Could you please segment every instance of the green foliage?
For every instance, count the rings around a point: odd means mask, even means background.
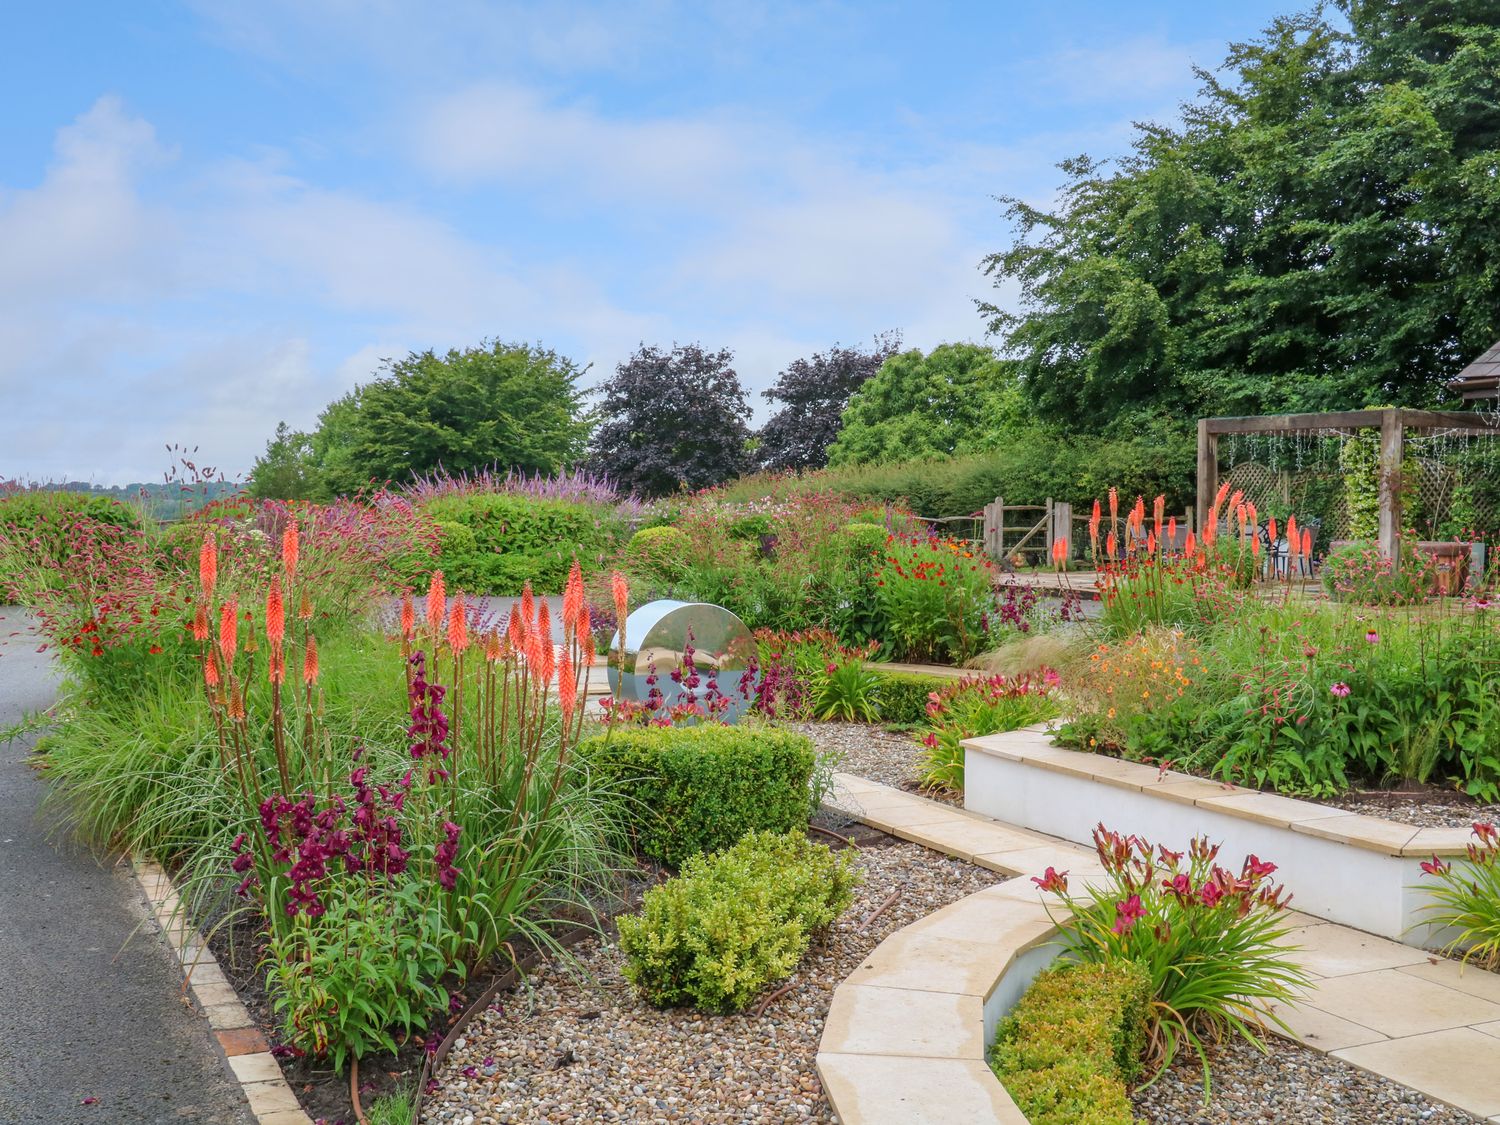
[[[895,537],[887,547],[886,558],[876,571],[876,604],[883,618],[884,636],[892,656],[905,661],[960,662],[982,650],[986,639],[985,617],[993,607],[994,569],[988,558],[958,541],[916,535]]]
[[[885,723],[898,726],[916,726],[926,722],[930,694],[941,691],[951,680],[913,673],[899,673],[879,671],[877,665],[879,713],[880,719]]]
[[[631,536],[623,556],[623,562],[630,570],[647,573],[662,579],[670,579],[683,573],[691,541],[684,532],[673,526],[654,526],[640,529]]]
[[[423,511],[442,528],[441,554],[436,565],[443,569],[449,588],[475,594],[517,595],[528,580],[538,592],[560,592],[575,556],[589,572],[599,568],[601,558],[612,554],[624,525],[611,511],[593,505],[492,492],[440,496],[426,504]],[[426,569],[434,564],[424,559]]]
[[[848,851],[837,855],[799,833],[785,834],[754,832],[726,850],[689,859],[678,876],[646,892],[640,914],[619,918],[620,944],[627,958],[624,974],[649,1002],[662,1008],[689,1004],[708,1012],[743,1011],[765,987],[792,975],[814,932],[829,926],[849,906],[858,877]]]
[[[969,678],[945,685],[927,705],[927,732],[921,739],[924,749],[920,759],[920,773],[923,785],[959,792],[963,791],[965,754],[961,743],[966,739],[1019,729],[1054,718],[1060,709],[1050,692],[1057,676],[1048,669],[1040,676]]]
[[[1106,425],[1118,433],[1157,419],[1354,408],[1378,394],[1402,405],[1432,405],[1460,357],[1478,355],[1500,335],[1500,272],[1493,267],[1494,217],[1500,186],[1491,172],[1500,156],[1493,77],[1500,57],[1500,12],[1490,5],[1344,0],[1350,30],[1328,10],[1276,19],[1256,40],[1231,46],[1223,66],[1201,70],[1201,94],[1177,123],[1140,125],[1132,151],[1112,169],[1085,156],[1066,162],[1059,207],[1049,213],[1012,198],[1008,212],[1021,237],[985,263],[998,285],[1020,288],[1020,311],[998,304],[984,309],[1019,365],[1021,387],[1045,420],[1076,430]]]
[[[1325,588],[1334,599],[1359,605],[1378,606],[1397,606],[1419,604],[1431,594],[1434,571],[1432,560],[1409,544],[1401,553],[1399,564],[1395,564],[1370,542],[1350,544],[1328,555],[1324,560],[1321,577]]]
[[[1012,365],[997,358],[991,349],[975,344],[943,344],[926,355],[917,349],[893,355],[884,361],[878,372],[854,392],[843,412],[841,430],[827,453],[832,465],[851,465],[928,455],[948,455],[997,446],[1005,433],[1023,425],[1023,408]]]
[[[1349,520],[1349,534],[1352,539],[1372,541],[1377,537],[1379,530],[1380,496],[1380,439],[1378,430],[1361,429],[1340,446],[1339,467],[1344,486],[1344,497]]]
[[[571,360],[539,346],[485,341],[478,346],[439,355],[429,349],[390,363],[370,382],[331,404],[320,417],[318,429],[309,435],[280,426],[252,472],[252,494],[262,497],[325,499],[350,494],[374,482],[408,482],[412,477],[441,469],[456,474],[493,467],[550,475],[580,457],[592,426],[576,383],[584,370]]]
[[[1068,963],[1048,969],[1036,978],[1014,1009],[1000,1024],[989,1058],[990,1066],[1032,1125],[1129,1125],[1134,1121],[1127,1090],[1140,1073],[1146,1046],[1146,1018],[1151,995],[1151,980],[1142,966],[1127,962],[1090,964]]]
[[[76,546],[71,530],[75,522],[82,519],[126,530],[140,530],[142,522],[137,509],[118,500],[76,492],[48,489],[30,489],[0,494],[0,597],[13,597],[15,583],[24,577],[23,572],[35,569],[34,560],[42,559],[60,565]]]
[[[1475,842],[1469,845],[1467,861],[1446,862],[1435,856],[1421,864],[1423,875],[1437,879],[1436,887],[1425,887],[1432,901],[1421,909],[1428,923],[1449,930],[1453,936],[1444,952],[1488,970],[1500,969],[1500,836],[1493,824],[1482,822],[1474,825]]]
[[[879,711],[878,696],[881,678],[860,657],[841,654],[826,667],[815,702],[815,711],[819,719],[858,722],[874,722]]]
[[[707,724],[681,728],[617,728],[579,744],[578,755],[592,766],[605,786],[623,795],[627,803],[625,813],[643,855],[678,867],[695,855],[730,846],[747,833],[759,830],[785,832],[805,825],[813,809],[811,782],[816,761],[815,747],[807,737],[781,730]]]
[[[1088,883],[1088,895],[1074,897],[1065,878],[1049,869],[1039,886],[1061,896],[1067,915],[1062,938],[1070,956],[1082,962],[1114,965],[1133,963],[1143,968],[1149,980],[1148,1036],[1156,1070],[1167,1068],[1181,1049],[1191,1047],[1202,1065],[1206,1097],[1210,1080],[1205,1044],[1233,1034],[1259,1047],[1267,1022],[1285,1028],[1273,1008],[1294,1003],[1309,984],[1309,976],[1294,963],[1283,941],[1290,930],[1282,912],[1288,895],[1270,879],[1277,867],[1249,855],[1236,875],[1216,864],[1219,848],[1200,836],[1192,841],[1185,857],[1138,836],[1122,837],[1099,824],[1093,837],[1106,876]]]

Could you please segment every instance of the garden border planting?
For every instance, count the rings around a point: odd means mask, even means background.
[[[1025,1125],[1028,1121],[984,1061],[996,1028],[1034,978],[1061,953],[1053,914],[1060,901],[1038,890],[1030,878],[1018,877],[978,892],[892,934],[836,989],[816,1064],[827,1096],[843,1125],[925,1125],[970,1120]],[[1315,978],[1306,1003],[1278,1010],[1297,1042],[1500,1125],[1500,1088],[1488,1079],[1500,1062],[1500,977],[1357,931],[1305,916],[1288,937]],[[1094,853],[840,772],[830,800],[843,812],[882,830],[1011,875],[1063,862],[1070,867],[1077,897],[1101,868]],[[1008,834],[1010,851],[967,855],[953,841],[987,831]]]
[[[1420,863],[1427,858],[1464,856],[1471,837],[1468,829],[1418,827],[1105,756],[1054,746],[1045,726],[965,740],[965,808],[1013,824],[1084,844],[1100,821],[1149,825],[1156,834],[1185,838],[1204,833],[1233,853],[1274,856],[1299,911],[1418,947],[1444,945],[1445,933],[1424,922],[1422,909],[1434,900],[1422,884]]]
[[[185,973],[184,990],[189,990],[199,1009],[208,1020],[229,1067],[238,1082],[259,1125],[314,1125],[288,1084],[266,1040],[234,990],[200,932],[190,924],[171,877],[155,862],[135,858],[132,862],[133,875],[155,919]]]

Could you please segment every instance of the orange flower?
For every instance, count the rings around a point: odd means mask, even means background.
[[[1155,539],[1160,540],[1164,521],[1165,501],[1165,494],[1158,494],[1153,503],[1153,529]]]
[[[1184,548],[1184,554],[1190,557],[1196,554],[1197,544],[1194,532],[1190,529],[1187,533]]]
[[[1274,546],[1278,536],[1277,520],[1273,517],[1268,520],[1268,537]]]
[[[1066,560],[1068,545],[1064,537],[1059,537],[1053,542],[1051,553],[1052,559],[1055,565],[1060,567]]]
[[[557,667],[557,684],[559,701],[565,724],[571,721],[576,703],[577,690],[578,686],[574,667],[568,654],[564,653]]]
[[[289,581],[294,577],[299,558],[299,538],[297,525],[294,520],[283,532],[282,541],[282,558],[284,570]]]
[[[233,721],[243,721],[246,715],[244,700],[238,683],[232,683],[229,694],[228,707],[229,718]]]
[[[284,605],[280,576],[272,577],[266,600],[266,634],[273,653],[281,647],[284,637]]]
[[[426,618],[429,629],[435,635],[442,629],[446,610],[446,593],[443,572],[436,569],[432,574],[426,601]]]
[[[1093,502],[1091,516],[1089,522],[1089,532],[1091,541],[1096,550],[1097,548],[1099,527],[1102,516],[1101,506],[1100,501],[1096,498]]]
[[[1118,493],[1116,488],[1112,486],[1108,491],[1108,498],[1112,525],[1118,518]]]
[[[623,648],[623,639],[626,620],[628,616],[628,586],[626,578],[619,570],[612,572],[611,585],[617,620],[617,626],[621,633]]]
[[[497,629],[491,628],[486,634],[484,640],[485,657],[488,662],[493,663],[500,661],[503,655],[501,635]]]
[[[220,606],[220,616],[218,644],[226,669],[232,665],[238,648],[237,635],[238,621],[237,602],[232,599]]]
[[[517,603],[513,603],[508,623],[507,636],[512,651],[518,653],[524,653],[526,649],[527,631]]]
[[[469,647],[470,641],[463,596],[460,592],[452,600],[448,621],[448,643],[454,654],[459,655]]]
[[[1310,529],[1304,528],[1301,533],[1302,541],[1302,554],[1304,558],[1310,559],[1312,555],[1313,543],[1313,537]]]
[[[1258,535],[1251,537],[1251,547],[1252,557],[1258,558],[1260,554],[1260,540]]]
[[[402,598],[400,610],[400,624],[402,636],[408,640],[413,636],[415,624],[415,613],[413,600],[410,594],[406,593]]]
[[[1175,515],[1168,520],[1167,530],[1168,540],[1168,545],[1175,543],[1177,526]]]
[[[1297,527],[1295,516],[1289,516],[1286,525],[1286,534],[1289,544],[1290,553],[1294,555],[1298,553],[1300,546],[1300,538],[1297,531]]]
[[[303,667],[303,678],[305,683],[310,686],[316,682],[319,676],[319,663],[317,646],[314,635],[309,633],[306,640]]]
[[[1111,560],[1115,559],[1117,551],[1117,538],[1114,532],[1110,531],[1107,536],[1106,543],[1106,548],[1108,556]]]
[[[523,583],[521,599],[521,612],[524,624],[529,629],[536,619],[536,609],[534,596],[529,579]]]
[[[572,564],[565,589],[563,601],[563,621],[566,632],[576,634],[579,613],[584,604],[584,585],[580,566],[575,557]]]
[[[207,640],[209,633],[207,606],[201,604],[196,608],[191,628],[194,639],[200,642]]]
[[[580,610],[579,619],[578,636],[584,667],[589,669],[594,665],[596,656],[591,624],[591,613],[586,603]]]
[[[205,534],[200,550],[199,561],[199,570],[200,584],[205,598],[211,598],[215,589],[217,577],[217,553],[215,541],[212,532]]]
[[[210,688],[216,688],[220,682],[220,678],[216,662],[211,654],[205,657],[203,664],[204,677],[206,685]]]

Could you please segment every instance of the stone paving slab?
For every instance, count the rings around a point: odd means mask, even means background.
[[[834,1011],[817,1061],[825,1089],[845,1125],[973,1121],[1019,1125],[1026,1120],[973,1052],[975,1008],[998,988],[1010,963],[1054,934],[1060,899],[1040,892],[1028,877],[1050,866],[1069,870],[1074,892],[1101,870],[1092,851],[850,775],[836,773],[834,803],[850,816],[935,849],[1016,876],[938,911],[890,936],[835,991]],[[1293,1037],[1311,1047],[1500,1125],[1500,976],[1338,924],[1292,913],[1284,942],[1315,979],[1303,1002],[1277,1010]],[[1200,798],[1200,803],[1234,802],[1243,814],[1288,824],[1295,812],[1272,795]],[[1377,840],[1379,826],[1358,825],[1349,837],[1369,831],[1371,850],[1406,845],[1401,831]],[[1008,850],[980,851],[978,841],[1000,839],[1016,845]]]

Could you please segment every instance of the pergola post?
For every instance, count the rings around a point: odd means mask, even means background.
[[[1196,518],[1198,534],[1202,534],[1208,520],[1208,512],[1218,488],[1218,434],[1212,431],[1209,418],[1198,420]]]
[[[1379,548],[1382,555],[1395,563],[1399,562],[1400,539],[1402,520],[1402,469],[1404,449],[1404,426],[1401,412],[1398,408],[1382,412],[1380,424],[1380,452],[1379,469],[1380,475]]]

